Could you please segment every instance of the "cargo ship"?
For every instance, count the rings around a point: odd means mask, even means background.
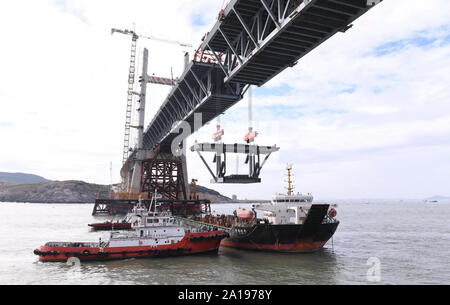
[[[291,177],[292,167],[288,167],[288,193],[275,195],[270,203],[253,205],[251,210],[239,209],[229,216],[206,216],[203,221],[213,224],[228,227],[230,236],[222,241],[222,246],[248,250],[282,252],[307,253],[316,251],[324,247],[327,242],[331,239],[339,226],[339,222],[336,218],[337,213],[335,204],[314,204],[312,194],[294,194]]]
[[[64,262],[71,258],[76,258],[82,261],[99,261],[138,258],[165,257],[189,255],[201,253],[217,253],[222,239],[226,237],[227,233],[210,227],[189,225],[181,219],[174,217],[168,212],[156,212],[156,208],[151,212],[146,210],[144,206],[140,204],[133,209],[134,216],[131,224],[133,232],[111,232],[109,240],[104,242],[100,239],[98,243],[86,242],[51,242],[44,245],[34,251],[41,262]]]
[[[336,219],[337,213],[335,204],[313,204],[313,195],[294,194],[292,180],[292,166],[288,166],[288,194],[276,194],[272,199],[271,203],[252,205],[252,211],[241,209],[234,212],[234,223],[230,232],[230,237],[222,240],[222,246],[243,249],[266,251],[307,253],[314,252],[324,247],[327,242],[332,238],[340,222]],[[259,213],[263,216],[258,218]]]

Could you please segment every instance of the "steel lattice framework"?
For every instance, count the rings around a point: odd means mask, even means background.
[[[351,27],[351,23],[382,0],[232,0],[222,12],[213,28],[205,37],[192,62],[188,65],[146,130],[144,136],[144,148],[150,150],[161,144],[169,144],[176,135],[172,133],[177,122],[186,121],[193,127],[194,113],[203,113],[203,125],[217,117],[243,98],[245,92],[249,85],[261,86],[287,68],[296,65],[300,59],[338,32],[344,32]],[[134,160],[136,156],[134,152],[129,158]]]
[[[163,155],[159,155],[153,159],[148,160],[143,163],[142,172],[142,182],[141,191],[152,194],[156,192],[161,195],[163,199],[177,200],[180,199],[187,199],[187,192],[184,181],[182,160],[180,159],[168,158]]]
[[[296,65],[298,60],[338,32],[344,32],[350,27],[352,22],[363,14],[380,1],[366,0],[233,0],[226,8],[221,19],[208,35],[201,46],[202,50],[209,50],[218,61],[226,76],[225,82],[239,82],[261,86],[288,67]]]
[[[202,113],[203,121],[204,125],[222,113],[241,99],[245,84],[235,84],[229,85],[224,84],[224,76],[223,72],[217,64],[197,62],[190,62],[190,64],[169,94],[166,100],[163,104],[146,130],[144,136],[144,148],[151,149],[160,144],[170,144],[172,140],[176,135],[172,133],[174,123],[181,121],[188,122],[194,128],[194,113]]]

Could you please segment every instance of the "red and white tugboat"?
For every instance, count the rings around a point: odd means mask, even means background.
[[[167,212],[151,212],[141,205],[135,206],[132,226],[133,232],[112,232],[108,241],[102,241],[98,243],[84,242],[51,242],[35,250],[34,254],[39,256],[39,260],[43,262],[64,262],[74,257],[84,261],[96,261],[139,258],[179,256],[211,252],[217,253],[222,239],[227,237],[227,233],[210,227],[189,225],[181,220],[174,217]]]

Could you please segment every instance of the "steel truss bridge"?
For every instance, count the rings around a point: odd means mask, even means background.
[[[203,113],[203,124],[207,123],[223,113],[243,98],[246,88],[250,85],[262,86],[286,68],[295,66],[299,60],[338,32],[344,32],[350,28],[351,23],[381,1],[367,0],[232,0],[219,17],[220,18],[204,39],[193,61],[189,65],[145,131],[144,140],[144,149],[152,149],[159,144],[172,142],[174,135],[170,133],[175,122],[184,121],[194,124],[194,113]]]
[[[131,176],[139,171],[141,176],[138,184],[140,189],[134,191],[143,191],[143,181],[162,181],[155,184],[164,185],[181,185],[174,182],[177,176],[186,187],[187,183],[185,160],[177,160],[178,169],[169,166],[171,173],[145,171],[149,166],[136,167],[136,163],[159,159],[155,156],[162,152],[170,155],[170,151],[166,149],[179,134],[180,122],[188,122],[193,130],[195,114],[202,113],[202,126],[219,116],[242,99],[246,91],[252,85],[261,86],[289,67],[293,67],[303,57],[339,32],[345,32],[352,27],[352,23],[383,0],[231,0],[225,9],[221,11],[215,24],[209,33],[205,35],[199,48],[196,52],[193,60],[187,64],[183,74],[176,82],[160,108],[143,133],[141,146],[133,151],[122,169],[122,177]],[[172,198],[180,198],[179,194],[187,195],[185,191],[172,192]],[[147,76],[143,74],[143,82],[150,82]],[[139,153],[139,149],[147,152],[146,157]],[[162,159],[167,161],[167,156]],[[154,168],[166,168],[160,166]]]

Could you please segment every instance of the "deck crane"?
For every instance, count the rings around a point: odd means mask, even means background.
[[[133,105],[134,87],[136,75],[136,68],[137,44],[138,38],[152,40],[164,43],[174,44],[179,46],[192,48],[193,46],[187,43],[159,38],[152,36],[138,35],[135,31],[112,28],[111,30],[111,34],[118,33],[130,36],[132,37],[131,50],[129,73],[128,81],[127,102],[126,114],[125,131],[123,153],[123,163],[124,165],[129,156],[130,149],[132,112]],[[172,79],[151,76],[148,81],[150,83],[174,86],[176,82]]]

